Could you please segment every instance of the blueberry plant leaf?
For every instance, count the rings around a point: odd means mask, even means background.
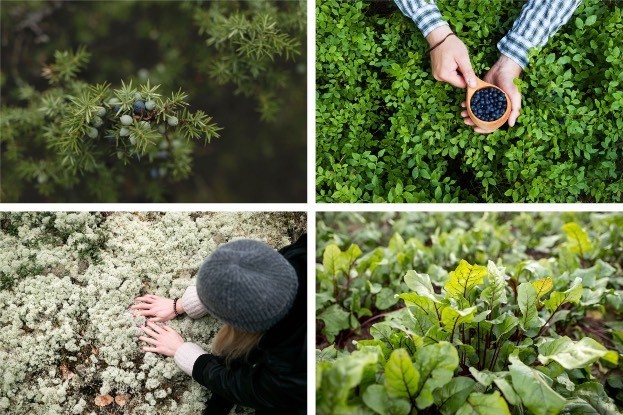
[[[553,381],[542,373],[524,364],[517,356],[512,355],[508,357],[511,364],[509,368],[512,380],[512,386],[520,398],[524,406],[536,415],[557,415],[562,409],[566,402],[565,398],[561,396],[553,390],[551,386]]]
[[[615,366],[618,362],[618,356],[616,352],[610,351],[602,345],[589,337],[585,337],[576,342],[572,341],[569,337],[565,336],[554,340],[550,340],[540,344],[538,348],[539,352],[538,360],[546,366],[550,361],[555,361],[566,369],[573,369],[585,367],[602,358],[607,360]]]
[[[469,264],[466,260],[462,260],[454,271],[450,273],[448,282],[445,284],[444,288],[450,297],[455,298],[463,298],[468,299],[469,290],[482,283],[487,271],[487,269],[483,266]]]
[[[569,250],[573,253],[575,253],[582,257],[592,252],[593,246],[591,242],[588,237],[588,235],[578,224],[574,222],[570,222],[562,226],[562,229],[565,233],[567,237],[567,245]]]
[[[408,352],[404,349],[398,349],[393,351],[385,367],[385,375],[384,386],[390,398],[402,398],[406,399],[410,402],[414,402],[415,397],[418,391],[418,386],[420,374],[415,367]]]
[[[466,402],[459,409],[456,413],[458,415],[511,415],[506,401],[499,395],[501,394],[496,390],[493,394],[486,394],[474,392],[469,395]]]
[[[416,404],[419,409],[423,409],[430,406],[434,403],[433,392],[438,388],[442,387],[452,379],[459,363],[459,359],[457,351],[452,344],[445,342],[440,342],[422,348],[417,351],[414,358],[414,363],[420,375],[418,385],[418,389],[419,393],[416,399]]]

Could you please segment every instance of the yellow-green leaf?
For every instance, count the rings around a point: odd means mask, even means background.
[[[483,266],[469,264],[466,260],[461,260],[460,264],[454,271],[450,273],[448,281],[444,287],[449,296],[453,298],[462,297],[466,298],[470,289],[477,285],[482,284],[484,278],[488,270]]]
[[[553,289],[553,280],[550,277],[546,278],[540,279],[531,283],[534,286],[537,298],[538,299],[539,299]]]
[[[562,229],[565,233],[567,237],[567,245],[570,252],[578,254],[581,256],[583,256],[593,250],[593,246],[591,242],[588,237],[588,235],[578,224],[574,222],[570,222],[562,226]]]

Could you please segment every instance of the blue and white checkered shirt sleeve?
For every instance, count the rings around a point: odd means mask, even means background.
[[[425,37],[433,30],[436,28],[448,24],[442,18],[441,14],[434,0],[394,0],[401,11],[408,17],[412,19]]]
[[[568,21],[582,0],[529,0],[523,7],[520,15],[514,23],[512,28],[502,40],[497,45],[500,52],[512,59],[524,69],[528,64],[528,54],[530,49],[545,45],[550,37],[556,33],[558,29]]]

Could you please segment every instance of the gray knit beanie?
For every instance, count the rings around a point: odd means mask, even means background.
[[[298,288],[298,278],[292,265],[279,253],[265,243],[252,240],[236,240],[220,246],[205,260],[198,273],[196,286],[199,299],[212,315],[227,324],[246,332],[263,332],[281,320],[287,313],[293,304]]]

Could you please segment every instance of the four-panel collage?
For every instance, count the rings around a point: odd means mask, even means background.
[[[0,13],[0,415],[78,415],[623,415],[623,1],[611,0],[1,0]]]

